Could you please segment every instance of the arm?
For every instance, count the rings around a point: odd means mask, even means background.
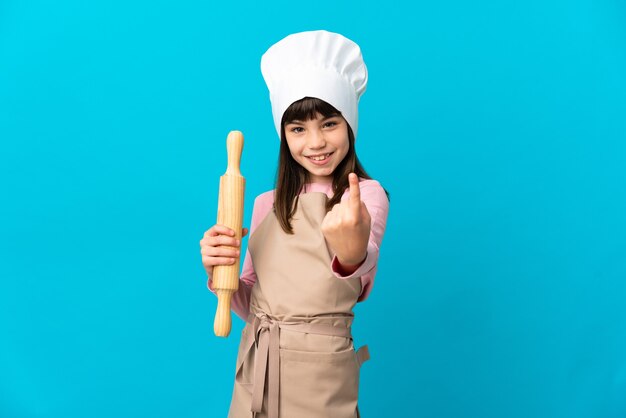
[[[364,260],[360,265],[354,266],[342,266],[335,255],[332,260],[331,265],[331,269],[337,278],[342,279],[348,279],[361,276],[362,290],[358,302],[362,301],[366,299],[371,291],[377,269],[377,264],[380,246],[384,235],[387,219],[389,207],[389,202],[384,190],[380,184],[374,180],[365,180],[360,182],[361,196],[361,200],[366,206],[371,218],[371,227],[367,249],[367,253]],[[349,197],[347,191],[342,198],[343,201]]]
[[[233,295],[231,306],[232,310],[241,318],[245,321],[249,314],[250,295],[254,284],[257,280],[249,250],[247,249],[240,278],[238,290]],[[273,202],[273,194],[269,192],[257,197],[254,202],[250,230],[250,237],[260,223],[271,210]],[[211,277],[207,282],[208,289],[215,294],[216,293],[212,286]]]

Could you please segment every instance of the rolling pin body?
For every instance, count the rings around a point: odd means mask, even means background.
[[[241,244],[242,234],[243,208],[245,184],[245,179],[240,172],[240,162],[243,145],[243,134],[238,131],[231,131],[227,138],[228,167],[225,174],[220,177],[217,223],[231,228],[235,233],[235,237]],[[240,257],[236,257],[234,263],[230,265],[214,265],[212,283],[218,298],[218,304],[214,324],[214,332],[216,336],[227,337],[231,329],[231,302],[233,294],[238,290],[239,282],[239,264]],[[225,248],[237,249],[229,246],[221,246]]]

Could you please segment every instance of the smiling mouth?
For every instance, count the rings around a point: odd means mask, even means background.
[[[309,156],[305,157],[315,161],[323,161],[330,157],[329,156],[333,154],[332,152],[330,153],[324,154],[316,156]]]

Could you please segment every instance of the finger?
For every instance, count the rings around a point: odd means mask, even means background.
[[[234,236],[235,232],[231,229],[225,226],[215,224],[217,225],[212,226],[207,232],[206,230],[205,236],[212,236],[223,235]]]
[[[239,241],[234,237],[223,235],[217,235],[215,236],[208,236],[203,238],[200,242],[200,247],[210,247],[223,246],[225,245],[234,247],[239,246]]]
[[[351,206],[356,207],[360,206],[361,199],[360,196],[360,188],[357,174],[351,173],[349,175],[349,201]]]
[[[216,257],[216,256],[229,257],[238,257],[241,251],[222,247],[205,247],[201,249],[201,255]]]
[[[240,254],[240,250],[236,247],[229,247],[225,246],[219,247],[206,246],[201,249],[201,255],[217,256],[234,257],[238,257]]]
[[[370,222],[371,220],[371,216],[367,207],[364,203],[361,208],[361,218],[365,221]]]
[[[333,216],[332,210],[328,212],[327,212],[322,221],[321,227],[324,229],[330,224],[332,220],[334,215]]]
[[[341,210],[343,206],[341,203],[339,203],[334,205],[330,211],[326,214],[323,220],[323,222],[326,226],[331,225],[337,222],[337,220],[341,218]]]
[[[235,258],[225,257],[218,257],[202,256],[202,261],[205,266],[227,265],[233,264],[235,262]]]
[[[236,239],[232,237],[230,237],[223,235],[219,235],[217,236],[208,238],[207,241],[209,246],[213,246],[214,247],[223,245],[228,246],[234,247],[238,247],[240,244],[239,240]]]
[[[249,230],[248,228],[243,228],[242,233],[242,237],[246,236],[248,234]]]

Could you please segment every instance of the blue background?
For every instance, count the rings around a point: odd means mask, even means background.
[[[288,33],[321,28],[342,33],[360,44],[371,76],[361,103],[357,151],[367,170],[391,192],[391,208],[374,292],[356,309],[355,345],[369,344],[373,359],[362,368],[360,400],[363,417],[626,417],[626,5],[620,1],[390,1],[383,4],[329,1],[215,4],[197,1],[61,1],[57,2],[0,0],[0,416],[4,418],[61,417],[225,417],[230,401],[241,320],[235,319],[230,339],[215,338],[212,328],[217,299],[208,291],[197,242],[215,221],[219,178],[225,171],[225,137],[231,129],[243,130],[246,139],[242,170],[247,179],[245,225],[249,225],[253,197],[273,187],[278,148],[268,96],[259,68],[261,53]]]

